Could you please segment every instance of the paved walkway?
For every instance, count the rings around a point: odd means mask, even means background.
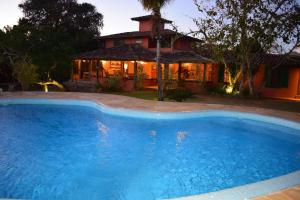
[[[185,112],[199,110],[230,110],[244,112],[256,113],[264,115],[279,117],[295,121],[300,123],[300,114],[291,112],[281,111],[269,109],[249,107],[244,106],[224,105],[217,104],[197,103],[189,103],[167,102],[162,102],[138,99],[124,96],[117,95],[90,93],[57,92],[51,92],[47,93],[39,92],[5,92],[0,98],[33,98],[66,99],[72,99],[89,100],[104,104],[113,107],[118,108],[135,109],[147,111],[158,112]],[[281,191],[262,197],[258,197],[252,200],[300,200],[300,186],[296,186],[298,187],[291,188]]]
[[[258,197],[253,199],[254,200],[300,200],[300,185],[292,188],[291,188],[276,192],[262,197]]]
[[[86,93],[64,92],[51,92],[47,93],[41,92],[4,92],[0,98],[29,98],[70,99],[77,99],[94,101],[95,102],[105,104],[105,105],[117,108],[136,109],[140,110],[156,112],[185,112],[199,110],[229,110],[245,112],[256,113],[270,116],[279,117],[295,121],[300,122],[300,113],[283,111],[269,109],[263,108],[242,106],[228,105],[215,104],[201,103],[167,102],[163,102],[147,100],[140,99],[118,95],[105,94],[99,93]]]

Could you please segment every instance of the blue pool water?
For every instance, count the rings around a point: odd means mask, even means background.
[[[209,192],[255,182],[283,175],[300,169],[300,143],[299,130],[257,121],[227,117],[211,117],[171,120],[134,118],[105,114],[93,108],[81,106],[53,105],[1,105],[0,110],[0,198],[47,199],[66,199],[125,200],[146,200],[172,198]]]

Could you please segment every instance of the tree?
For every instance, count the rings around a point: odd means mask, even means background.
[[[163,88],[162,73],[162,69],[160,59],[161,55],[160,51],[161,35],[161,9],[173,0],[139,0],[140,2],[143,6],[145,10],[147,10],[151,11],[154,17],[153,34],[156,38],[157,43],[156,48],[156,55],[157,72],[158,90],[158,99],[159,101],[163,101],[164,97]]]
[[[194,34],[201,35],[206,43],[219,51],[213,51],[222,62],[228,62],[225,55],[229,53],[233,55],[235,63],[240,65],[240,91],[244,90],[244,84],[247,78],[250,94],[254,95],[253,81],[253,77],[256,69],[259,64],[258,59],[262,54],[269,53],[279,53],[287,55],[291,53],[299,43],[300,35],[300,10],[299,5],[296,0],[220,0],[210,1],[204,0],[200,1],[194,0],[197,7],[201,14],[200,18],[194,20],[199,29]]]
[[[37,69],[35,65],[34,65],[30,62],[26,61],[25,59],[21,59],[14,64],[13,69],[13,73],[15,77],[21,85],[22,89],[24,90],[28,90],[30,85],[38,81],[38,75],[36,69]]]
[[[100,30],[103,26],[103,17],[101,13],[98,13],[93,5],[86,3],[79,3],[75,0],[26,0],[19,5],[25,16],[19,20],[18,26],[27,28],[25,34],[29,45],[26,53],[32,58],[32,62],[38,67],[38,71],[42,79],[47,79],[49,74],[53,78],[59,81],[63,81],[69,78],[71,70],[71,65],[72,55],[81,52],[97,48],[96,38],[100,35]]]

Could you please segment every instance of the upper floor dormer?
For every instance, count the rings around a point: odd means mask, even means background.
[[[139,23],[139,31],[142,32],[148,31],[152,31],[154,26],[155,20],[154,16],[152,15],[147,15],[145,16],[131,18],[131,20],[140,22]],[[160,30],[164,30],[165,28],[165,24],[171,24],[172,22],[172,21],[162,18],[161,17],[160,24]]]
[[[139,22],[139,31],[125,32],[116,34],[108,35],[100,37],[101,45],[102,48],[110,48],[118,46],[125,44],[130,45],[139,45],[142,47],[151,51],[156,51],[156,39],[153,34],[153,28],[155,21],[153,14],[144,16],[132,18],[133,21]],[[169,29],[166,29],[165,25],[172,23],[172,21],[163,18],[162,17],[160,21],[161,47],[161,51],[163,52],[184,51],[188,51],[193,50],[193,46],[201,40],[195,38],[181,34]]]

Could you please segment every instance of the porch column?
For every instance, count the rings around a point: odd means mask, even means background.
[[[207,63],[204,63],[204,67],[203,78],[203,82],[206,83],[206,75],[207,67]]]
[[[79,60],[78,63],[78,77],[79,75],[78,79],[82,79],[82,69],[81,71],[82,60]]]
[[[74,59],[72,62],[71,76],[71,80],[74,81],[75,80],[74,75],[75,77],[74,70],[76,67],[77,69],[77,63]]]
[[[169,77],[169,63],[165,63],[164,66],[164,85],[163,83],[164,87],[164,89],[165,91],[168,87],[169,81],[168,83]]]
[[[138,75],[138,66],[136,61],[134,61],[134,88],[137,89]]]
[[[165,63],[164,66],[164,80],[168,80],[169,78],[169,63]]]
[[[96,76],[98,85],[100,83],[99,76],[99,70],[102,69],[103,69],[102,61],[101,60],[97,60],[96,71]]]
[[[182,68],[182,64],[180,61],[178,64],[178,80],[180,83],[181,79]]]
[[[91,60],[93,59],[89,60],[89,75],[91,78],[93,64],[93,60]]]

